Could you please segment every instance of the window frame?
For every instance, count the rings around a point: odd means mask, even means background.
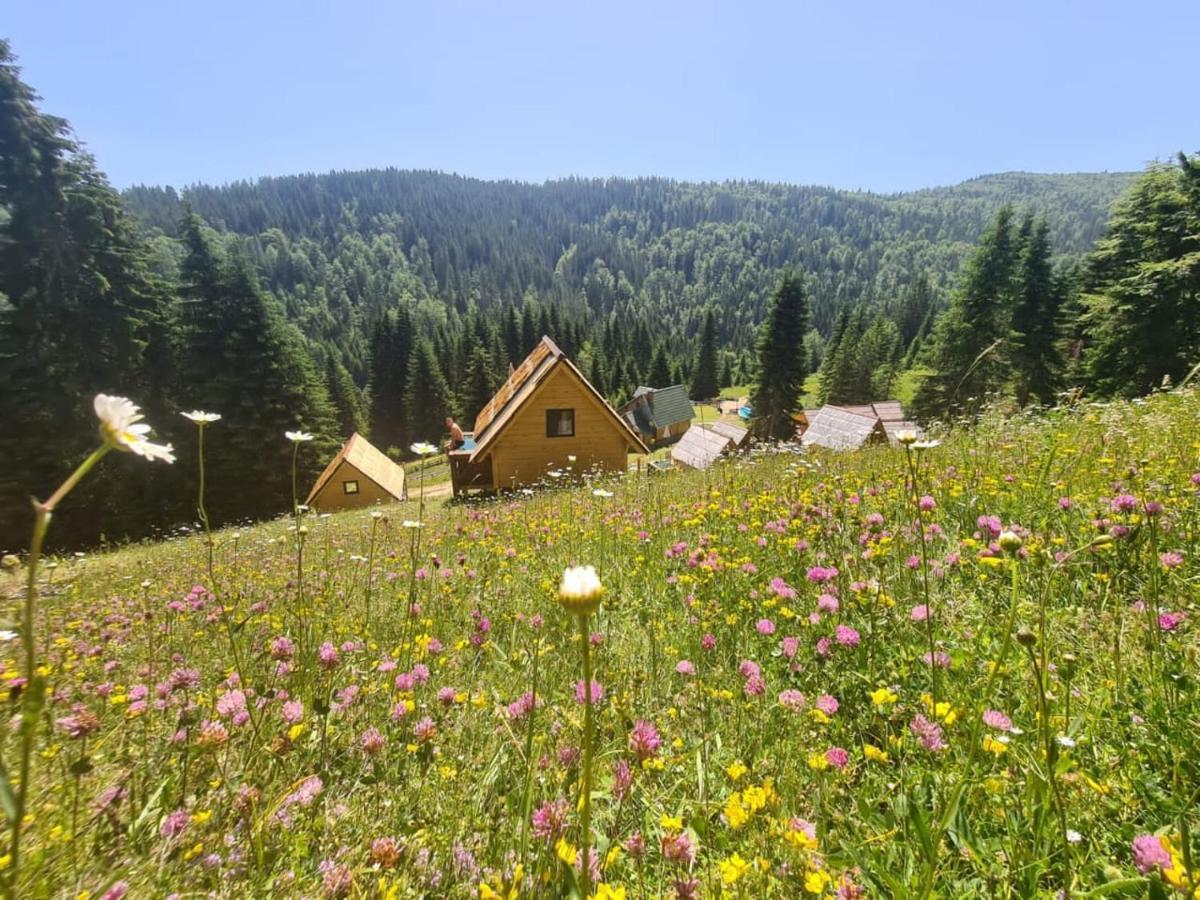
[[[360,495],[360,487],[357,479],[342,479],[343,494],[349,496]],[[353,489],[351,489],[351,485],[353,485]]]
[[[546,410],[546,438],[572,438],[576,436],[575,423],[575,408],[552,408]],[[564,433],[551,428],[552,422],[557,425],[560,421],[563,414],[569,414],[570,420],[570,433]]]

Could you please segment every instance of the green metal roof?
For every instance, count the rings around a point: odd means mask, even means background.
[[[645,396],[648,405],[647,413],[656,428],[662,429],[683,421],[689,421],[696,415],[683,384],[668,387],[656,389],[639,387],[635,395],[639,397]]]

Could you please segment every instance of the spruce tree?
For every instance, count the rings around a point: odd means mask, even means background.
[[[413,341],[413,326],[408,307],[402,304],[395,311],[380,318],[376,323],[372,336],[369,385],[371,441],[381,449],[407,447],[405,399],[407,392],[407,380]]]
[[[300,485],[302,494],[339,445],[337,420],[321,373],[314,364],[298,331],[286,322],[277,303],[262,290],[244,258],[227,256],[216,237],[196,215],[189,215],[183,225],[186,254],[180,291],[180,398],[183,405],[221,413],[219,437],[215,426],[206,445],[208,511],[214,522],[269,516],[290,507],[292,493],[290,449],[283,432],[303,429],[316,437],[301,453]]]
[[[7,42],[0,41],[0,420],[7,424],[0,431],[0,548],[18,549],[27,543],[32,517],[29,496],[46,497],[95,446],[96,422],[90,404],[95,393],[125,394],[142,406],[163,440],[173,438],[166,416],[171,413],[168,286],[153,274],[150,250],[95,162],[72,140],[66,122],[38,110],[38,97],[23,81]],[[117,477],[88,479],[56,513],[51,543],[94,540],[102,530],[110,536],[144,534],[180,515],[184,508],[175,467],[148,467],[122,454],[112,454],[102,465]]]
[[[717,354],[715,314],[711,308],[706,313],[700,335],[699,346],[690,389],[691,397],[696,400],[706,400],[716,397],[719,392],[719,375]]]
[[[325,377],[326,385],[337,419],[339,437],[344,441],[355,433],[365,434],[367,430],[362,394],[346,368],[332,352],[326,352]]]
[[[1001,390],[1007,382],[1005,364],[1014,294],[1019,245],[1013,226],[1013,212],[1004,206],[982,236],[974,255],[965,267],[963,284],[950,306],[939,318],[927,343],[924,359],[935,371],[922,381],[913,403],[915,413],[923,418],[976,413],[991,393]]]
[[[418,340],[413,348],[407,379],[409,387],[405,402],[407,418],[407,435],[410,441],[423,441],[436,442],[445,432],[445,419],[452,413],[451,393],[430,339],[423,338]]]
[[[818,372],[818,386],[817,399],[819,404],[823,405],[829,402],[830,395],[834,392],[835,384],[835,368],[839,363],[843,340],[850,323],[851,310],[847,307],[843,306],[837,317],[832,331],[824,349],[820,368]],[[840,378],[840,372],[836,377]]]
[[[1200,230],[1200,156],[1180,155],[1176,165],[1157,165],[1150,168],[1115,208],[1106,234],[1089,258],[1082,293],[1085,373],[1091,387],[1102,395],[1137,396],[1159,387],[1167,376],[1176,384],[1200,361]]]
[[[469,431],[477,415],[491,399],[498,385],[493,376],[493,364],[488,353],[481,348],[475,348],[467,368],[462,392],[458,403],[459,425]]]
[[[608,397],[610,393],[610,386],[605,367],[603,357],[599,349],[595,349],[592,354],[589,370],[588,380],[602,396]]]
[[[1046,222],[1028,220],[1022,227],[1023,244],[1019,262],[1017,302],[1012,315],[1013,334],[1011,358],[1014,390],[1018,401],[1024,407],[1031,399],[1046,406],[1054,403],[1062,367],[1061,351],[1059,346],[1060,332],[1058,319],[1063,290],[1052,273],[1049,229]]]
[[[766,422],[766,431],[773,438],[788,439],[795,433],[791,415],[799,402],[807,372],[803,341],[809,326],[808,301],[802,278],[797,272],[789,271],[783,277],[774,293],[765,319],[759,331],[757,379],[751,399],[754,414]]]
[[[671,385],[672,374],[665,347],[661,342],[655,349],[646,378],[648,387],[655,388],[663,388]]]

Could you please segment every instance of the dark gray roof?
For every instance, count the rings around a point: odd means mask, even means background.
[[[636,389],[633,399],[620,408],[619,412],[634,428],[644,434],[649,434],[684,421],[689,421],[696,415],[683,384],[658,389],[640,386]]]

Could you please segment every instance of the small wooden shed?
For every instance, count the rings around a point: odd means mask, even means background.
[[[803,447],[818,446],[836,450],[857,449],[867,444],[887,441],[887,436],[883,423],[875,414],[827,405],[810,418],[809,425],[801,437]]]
[[[711,431],[728,438],[733,442],[733,448],[739,450],[743,449],[748,445],[751,435],[750,430],[733,423],[724,421],[716,421],[709,426]]]
[[[407,499],[404,469],[372,445],[360,434],[354,433],[328,465],[313,485],[306,502],[310,507],[324,512],[362,508],[381,503],[388,503]]]
[[[581,473],[591,471],[626,472],[628,452],[649,453],[649,449],[634,429],[608,403],[550,338],[544,337],[478,415],[464,447],[449,454],[454,494],[470,490],[490,491],[536,483],[553,470]]]
[[[641,386],[637,388],[632,399],[617,410],[630,426],[636,430],[648,445],[666,443],[681,437],[690,426],[695,412],[684,385],[676,385],[664,388],[652,388]]]
[[[734,440],[729,436],[696,424],[691,427],[671,449],[671,459],[675,464],[701,470],[706,469],[722,456],[735,448]]]

